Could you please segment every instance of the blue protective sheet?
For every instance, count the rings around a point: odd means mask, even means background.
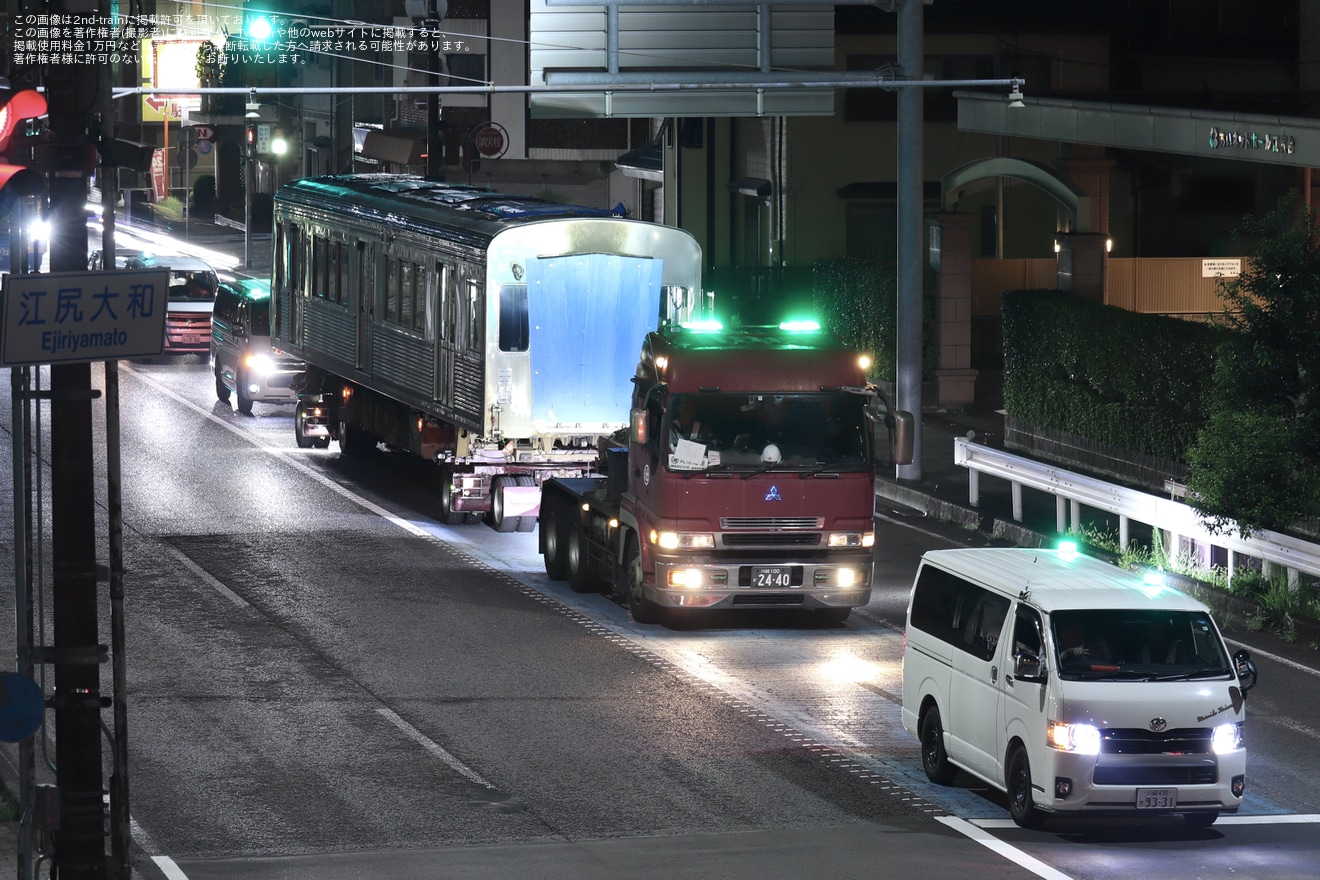
[[[626,423],[637,362],[644,335],[654,328],[659,306],[662,260],[603,254],[587,254],[529,260],[527,272],[534,420],[559,423]]]

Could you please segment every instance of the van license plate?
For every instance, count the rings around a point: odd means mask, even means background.
[[[1136,810],[1174,810],[1177,806],[1177,789],[1165,788],[1141,788],[1136,791]]]
[[[791,567],[754,567],[752,571],[751,585],[756,588],[786,588],[791,586],[792,579],[791,575],[792,571]]]

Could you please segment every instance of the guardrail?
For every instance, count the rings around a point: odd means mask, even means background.
[[[1019,522],[1023,521],[1022,492],[1023,487],[1052,494],[1056,500],[1056,526],[1059,533],[1066,533],[1070,513],[1073,524],[1079,523],[1082,506],[1100,510],[1118,517],[1120,546],[1127,546],[1130,521],[1136,521],[1169,533],[1170,539],[1166,546],[1178,548],[1180,538],[1227,550],[1230,579],[1236,566],[1235,555],[1239,554],[1262,560],[1267,576],[1275,566],[1285,569],[1289,583],[1295,585],[1300,571],[1320,578],[1320,545],[1275,532],[1260,531],[1243,538],[1236,529],[1226,534],[1210,533],[1193,507],[1182,502],[1117,485],[960,438],[954,438],[954,463],[969,469],[969,502],[972,507],[979,507],[979,476],[985,474],[1011,481],[1012,517]]]

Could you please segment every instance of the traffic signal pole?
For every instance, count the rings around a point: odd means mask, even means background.
[[[98,645],[98,621],[91,369],[89,362],[51,366],[52,540],[53,570],[53,641],[49,659],[54,665],[54,692],[49,701],[54,709],[56,740],[56,778],[59,801],[54,860],[62,880],[105,880],[107,874],[104,824],[100,673],[103,648]],[[47,68],[48,120],[56,149],[53,167],[47,168],[51,234],[50,265],[52,272],[85,271],[87,266],[86,207],[88,195],[88,118],[99,110],[97,66],[71,63]],[[97,11],[96,0],[60,0],[54,5],[61,13],[86,14]]]

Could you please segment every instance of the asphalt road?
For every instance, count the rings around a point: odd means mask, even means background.
[[[780,614],[716,614],[675,626],[637,627],[621,607],[602,596],[578,596],[544,578],[532,535],[498,535],[482,526],[442,527],[424,474],[383,453],[358,461],[329,450],[296,450],[289,409],[257,404],[250,418],[216,402],[206,365],[195,360],[125,364],[121,381],[132,811],[143,876],[180,878],[519,877],[864,877],[919,874],[932,878],[1312,877],[1320,846],[1313,837],[1320,777],[1314,650],[1235,633],[1258,651],[1262,683],[1251,696],[1248,809],[1203,831],[1172,821],[1079,825],[1063,822],[1030,833],[1011,826],[1001,797],[965,778],[945,789],[926,782],[912,741],[899,726],[901,623],[906,594],[921,551],[975,540],[970,534],[894,510],[879,519],[876,599],[841,626]],[[6,397],[0,427],[11,424]]]

